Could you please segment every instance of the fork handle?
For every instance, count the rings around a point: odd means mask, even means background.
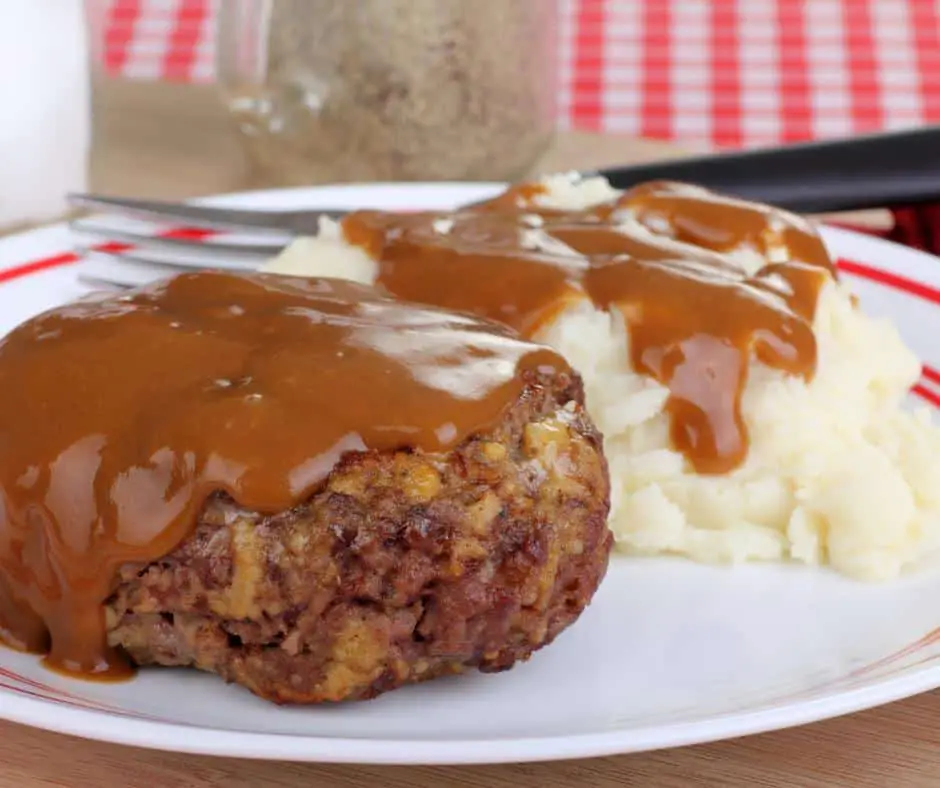
[[[800,213],[819,213],[940,202],[940,128],[926,128],[908,131],[893,132],[853,138],[695,157],[601,170],[615,188],[624,189],[647,180],[675,180],[691,182],[743,198],[775,204]]]

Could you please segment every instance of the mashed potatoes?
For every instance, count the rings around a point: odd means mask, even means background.
[[[536,337],[559,349],[584,377],[589,410],[603,433],[611,471],[613,496],[610,524],[620,549],[635,554],[680,554],[705,563],[790,559],[810,564],[828,563],[844,574],[867,580],[890,579],[940,546],[940,433],[926,412],[901,411],[901,402],[920,374],[920,365],[890,324],[870,318],[854,306],[846,286],[830,282],[820,293],[814,325],[818,348],[817,372],[810,383],[752,362],[741,408],[751,441],[746,461],[729,474],[698,475],[683,455],[671,449],[665,404],[669,391],[656,381],[632,372],[627,361],[629,337],[619,313],[602,312],[586,301],[571,306]],[[265,268],[286,274],[336,276],[372,283],[377,267],[363,251],[344,242],[337,225],[325,221],[319,238],[299,240]],[[546,180],[547,194],[539,198],[548,207],[579,209],[616,196],[604,180],[556,176]],[[767,261],[755,254],[739,261],[757,270]]]

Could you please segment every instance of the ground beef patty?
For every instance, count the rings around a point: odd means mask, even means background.
[[[402,685],[475,668],[485,671],[503,671],[550,642],[582,612],[606,572],[612,537],[606,527],[610,487],[600,437],[585,413],[580,379],[572,375],[532,376],[498,428],[471,439],[446,456],[391,451],[348,455],[333,471],[322,489],[303,505],[272,516],[245,510],[220,494],[209,501],[192,536],[162,560],[145,566],[125,566],[106,610],[110,644],[122,647],[137,664],[188,665],[214,672],[278,703],[309,703],[369,698]]]

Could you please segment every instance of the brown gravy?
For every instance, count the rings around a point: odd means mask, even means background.
[[[342,224],[346,240],[365,249],[378,264],[377,285],[396,296],[502,320],[530,338],[574,301],[588,299],[597,307],[620,312],[630,329],[632,367],[669,387],[672,441],[699,473],[726,473],[739,465],[747,455],[747,435],[739,409],[751,354],[769,366],[809,379],[816,368],[816,345],[812,327],[819,288],[836,273],[822,241],[809,222],[785,211],[729,198],[689,185],[655,181],[630,190],[611,201],[579,212],[540,208],[538,198],[545,191],[537,184],[518,185],[493,199],[452,213],[391,214],[366,210],[347,217]],[[734,254],[757,254],[770,261],[755,273],[749,273]]]
[[[512,330],[474,318],[393,301],[370,288],[346,282],[273,276],[199,273],[182,275],[131,294],[65,306],[26,322],[0,342],[0,639],[14,647],[46,654],[50,665],[70,673],[118,677],[129,672],[127,664],[107,647],[102,605],[122,564],[158,560],[188,536],[208,495],[223,490],[244,507],[274,513],[304,501],[325,478],[345,451],[409,449],[446,453],[475,432],[493,425],[522,391],[524,370],[569,368],[555,352],[519,340]]]

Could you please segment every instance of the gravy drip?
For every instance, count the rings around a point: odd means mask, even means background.
[[[12,647],[48,654],[48,664],[69,673],[117,677],[130,669],[107,645],[102,605],[122,564],[158,560],[190,535],[207,497],[221,490],[244,507],[271,514],[298,505],[317,489],[346,451],[413,449],[433,453],[450,451],[475,432],[494,426],[522,392],[527,370],[570,370],[559,354],[523,341],[502,325],[391,300],[368,287],[335,280],[208,273],[185,274],[128,295],[64,306],[25,323],[0,342],[0,637]]]
[[[653,377],[671,391],[667,404],[673,444],[700,474],[722,474],[737,468],[747,456],[748,438],[739,408],[752,354],[764,364],[809,380],[816,369],[816,342],[812,328],[819,288],[837,274],[822,241],[809,222],[785,211],[729,198],[684,183],[654,182],[631,189],[611,201],[580,211],[547,210],[538,203],[545,190],[535,183],[516,186],[493,199],[455,212],[399,215],[365,210],[344,218],[342,226],[347,241],[361,247],[378,263],[377,285],[398,297],[500,319],[530,339],[568,307],[585,300],[622,317],[630,332],[630,362],[634,371]],[[757,255],[767,262],[757,270],[749,269],[741,257]]]

